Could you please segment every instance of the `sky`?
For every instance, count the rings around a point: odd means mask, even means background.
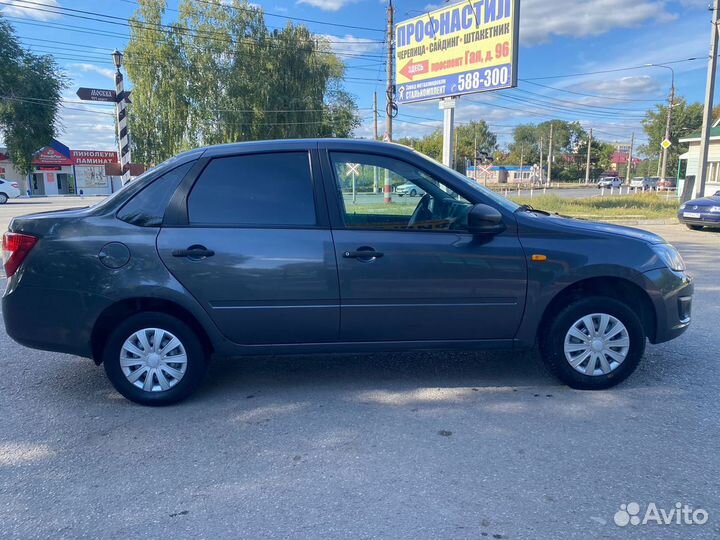
[[[521,0],[521,14],[518,88],[465,96],[457,100],[456,121],[486,120],[503,147],[510,142],[513,126],[524,123],[537,123],[553,118],[580,121],[585,129],[593,128],[596,138],[608,141],[628,141],[634,132],[637,145],[646,141],[640,122],[645,111],[667,100],[671,81],[670,69],[644,66],[648,64],[670,63],[675,72],[677,93],[691,102],[703,102],[712,15],[705,0]],[[137,7],[135,0],[0,0],[0,12],[12,23],[24,46],[38,53],[53,54],[71,82],[65,93],[58,139],[73,149],[115,149],[113,105],[80,102],[75,94],[78,87],[114,88],[111,50],[126,48],[129,31],[127,25],[95,21],[99,17],[59,9],[67,8],[128,19]],[[384,108],[385,90],[384,44],[387,0],[256,0],[266,13],[266,25],[279,28],[291,20],[306,19],[310,31],[328,36],[347,64],[345,88],[355,96],[363,123],[354,135],[358,137],[373,137],[372,93],[377,91],[381,112]],[[436,101],[401,106],[394,123],[394,137],[423,136],[442,126],[442,114]],[[442,2],[395,0],[396,23],[438,7]],[[178,0],[168,0],[168,21],[175,17]],[[384,123],[382,115],[379,121],[382,136]]]

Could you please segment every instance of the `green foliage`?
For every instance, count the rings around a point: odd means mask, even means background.
[[[60,105],[61,93],[66,83],[65,77],[49,55],[35,55],[21,46],[10,24],[0,16],[0,128],[7,146],[9,155],[15,166],[21,173],[28,174],[32,169],[32,157],[36,151],[50,143],[55,134]]]
[[[679,202],[673,193],[669,199],[665,194],[646,193],[648,194],[618,195],[577,199],[566,198],[555,195],[542,195],[531,198],[527,197],[511,198],[519,204],[530,204],[536,208],[573,217],[579,217],[591,219],[636,219],[671,218],[675,216]]]
[[[455,167],[459,172],[465,173],[467,162],[473,163],[477,152],[484,152],[492,156],[497,148],[497,137],[490,129],[487,123],[482,121],[472,121],[456,128],[455,141],[456,146]],[[399,143],[409,146],[439,161],[442,159],[442,151],[443,137],[442,130],[438,129],[426,137],[420,138],[400,138]]]
[[[688,104],[685,98],[676,98],[672,111],[670,139],[673,144],[668,150],[667,176],[675,176],[678,169],[679,155],[687,151],[688,145],[678,143],[680,139],[700,129],[702,125],[703,105],[699,103]],[[642,123],[648,139],[647,145],[640,147],[639,152],[648,157],[657,157],[662,151],[660,144],[665,136],[668,105],[656,105],[654,109],[648,111]]]
[[[127,71],[134,85],[132,109],[128,115],[136,159],[148,163],[157,163],[185,149],[201,145],[264,139],[316,137],[347,137],[359,124],[355,100],[340,87],[345,67],[332,52],[326,39],[313,35],[306,27],[290,25],[270,31],[266,26],[262,9],[244,0],[221,3],[181,1],[178,17],[171,32],[154,25],[165,19],[166,0],[140,0],[140,6],[131,20],[131,39],[126,51]]]

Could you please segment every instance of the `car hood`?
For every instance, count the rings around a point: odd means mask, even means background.
[[[534,220],[533,225],[538,226],[543,226],[540,224],[546,224],[564,234],[571,234],[574,232],[585,234],[610,235],[635,239],[644,241],[651,244],[655,244],[666,243],[662,237],[656,234],[640,229],[630,227],[599,222],[589,221],[554,215],[549,216],[539,216]]]
[[[705,197],[688,201],[685,205],[686,208],[690,206],[703,206],[701,207],[710,206],[715,206],[720,205],[720,197]]]

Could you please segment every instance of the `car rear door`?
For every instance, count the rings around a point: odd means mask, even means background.
[[[324,178],[327,191],[340,279],[341,314],[341,340],[350,342],[367,341],[511,340],[515,336],[524,311],[527,281],[525,257],[518,238],[514,216],[507,216],[507,229],[499,234],[478,238],[452,223],[453,215],[460,215],[471,205],[446,185],[413,163],[387,155],[357,152],[339,142],[321,152]],[[373,178],[386,178],[390,184],[416,183],[427,194],[424,198],[394,197],[391,203],[385,203],[383,195],[372,193]],[[356,174],[359,192],[354,201],[345,187],[351,174]],[[434,204],[446,205],[442,214],[421,208],[429,198],[436,199]]]
[[[208,150],[193,178],[186,179],[174,196],[157,240],[158,253],[170,271],[205,308],[224,335],[232,341],[241,344],[286,344],[335,341],[339,335],[339,296],[337,271],[325,200],[316,181],[317,151],[304,143],[283,144],[281,148],[255,146],[252,151]]]

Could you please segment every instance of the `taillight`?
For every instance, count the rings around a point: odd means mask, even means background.
[[[12,182],[11,185],[13,188],[18,189],[19,185],[17,182]]]
[[[21,265],[28,254],[37,242],[37,237],[20,233],[6,232],[3,237],[2,248],[3,246],[3,262],[6,275],[8,278],[15,274],[15,273]]]

